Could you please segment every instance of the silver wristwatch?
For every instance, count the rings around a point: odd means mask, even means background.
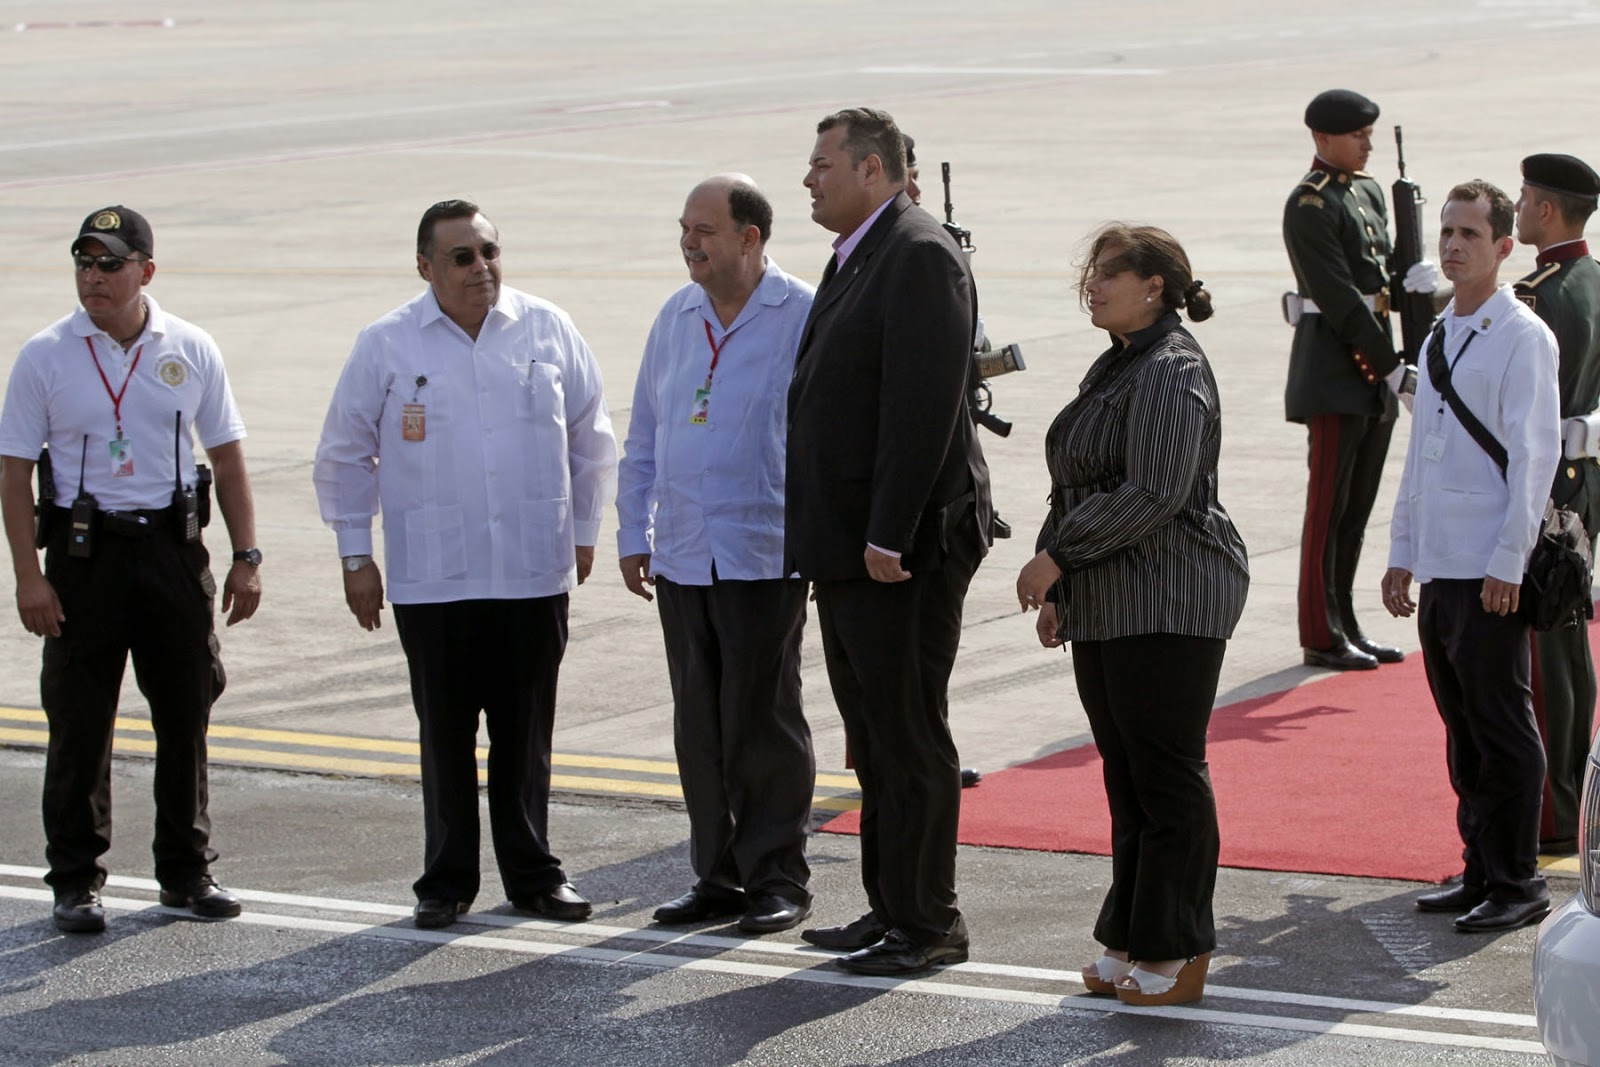
[[[343,557],[342,562],[345,571],[353,573],[362,569],[373,562],[373,556],[366,554]]]

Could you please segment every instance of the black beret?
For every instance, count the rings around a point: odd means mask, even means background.
[[[1525,182],[1532,185],[1575,196],[1592,198],[1600,196],[1600,176],[1588,165],[1574,156],[1562,154],[1543,153],[1527,156],[1521,163],[1522,174]]]
[[[1312,131],[1332,135],[1348,134],[1371,126],[1379,116],[1379,106],[1361,94],[1342,88],[1321,92],[1308,105],[1305,112],[1305,123]]]
[[[904,134],[902,130],[902,135],[905,146],[907,166],[916,166],[915,149],[915,142],[913,137],[908,134]]]

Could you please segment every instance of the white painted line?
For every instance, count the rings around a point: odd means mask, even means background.
[[[677,931],[655,926],[637,928],[592,923],[570,924],[497,913],[473,912],[462,916],[457,923],[563,934],[594,941],[625,939],[670,945],[814,960],[836,955],[808,945]],[[1426,1018],[1533,1029],[1537,1025],[1533,1015],[1313,995],[1207,984],[1206,997],[1385,1016]],[[411,916],[412,908],[403,905],[235,888],[231,890],[245,902],[315,910],[403,918]],[[971,961],[947,969],[958,973],[1082,985],[1079,972]],[[112,875],[106,882],[112,888],[159,892],[159,883],[151,879]],[[44,868],[0,864],[0,877],[43,878]],[[26,895],[28,899],[51,900],[50,892],[33,888],[0,886],[0,895]],[[129,906],[136,911],[147,905],[134,900]]]
[[[575,114],[600,113],[617,111],[660,108],[669,108],[673,105],[668,100],[645,100],[643,101],[624,101],[585,105],[572,106],[560,109],[562,113]]]
[[[921,66],[883,66],[862,68],[860,73],[878,75],[950,75],[1007,77],[1022,76],[1086,76],[1090,77],[1111,76],[1160,76],[1168,73],[1165,69],[1126,67],[1033,67],[943,67]]]
[[[651,950],[626,950],[537,941],[486,934],[464,934],[402,926],[381,926],[299,916],[247,912],[228,923],[367,937],[545,957],[559,957],[605,964],[625,964],[762,979],[800,981],[847,988],[868,989],[1087,1012],[1141,1015],[1213,1025],[1266,1029],[1444,1047],[1482,1049],[1542,1056],[1545,1050],[1539,1042],[1441,1031],[1429,1031],[1187,1007],[1141,1008],[1104,998],[1089,1000],[1027,990],[948,983],[935,976],[911,979],[861,977],[838,971],[740,962],[723,959],[678,956]],[[132,898],[102,897],[106,908],[144,914],[191,918],[188,910],[168,908]],[[0,885],[0,897],[45,903],[52,899],[50,890]],[[601,932],[581,925],[561,925],[563,932],[578,934]],[[971,965],[959,965],[950,972],[973,973]],[[747,942],[740,947],[754,951],[763,943]],[[476,920],[500,917],[477,915]]]

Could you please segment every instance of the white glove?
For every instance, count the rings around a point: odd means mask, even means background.
[[[1409,413],[1413,412],[1414,402],[1414,385],[1410,388],[1404,388],[1408,371],[1415,371],[1411,366],[1401,363],[1384,379],[1386,384]]]
[[[1403,279],[1403,288],[1409,293],[1433,293],[1438,289],[1439,267],[1431,261],[1420,260],[1409,268]]]

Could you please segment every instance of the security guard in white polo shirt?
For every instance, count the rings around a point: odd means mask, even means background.
[[[0,415],[0,506],[15,569],[18,611],[27,630],[45,638],[40,692],[50,731],[42,802],[49,884],[55,892],[54,922],[64,932],[100,932],[106,924],[98,892],[108,873],[101,857],[110,847],[110,755],[120,684],[130,653],[156,736],[154,861],[162,904],[214,919],[239,915],[240,902],[212,879],[205,736],[211,706],[225,684],[213,624],[214,581],[200,531],[209,517],[210,472],[195,463],[193,440],[197,436],[214,470],[217,501],[235,550],[221,600],[230,625],[253,615],[260,596],[252,501],[240,440],[245,433],[216,344],[204,331],[162,310],[145,290],[155,274],[152,228],[140,214],[119,204],[89,214],[72,246],[80,307],[30,339],[17,357]],[[36,510],[32,482],[36,463],[41,477]],[[46,550],[42,573],[36,548]]]

